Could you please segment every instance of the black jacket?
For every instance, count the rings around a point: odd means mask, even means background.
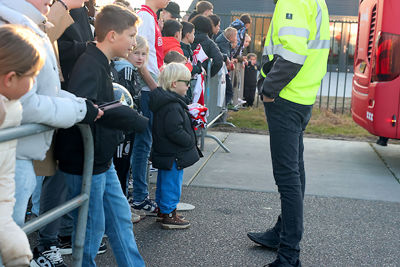
[[[154,167],[160,169],[164,169],[171,170],[173,163],[176,160],[178,169],[182,169],[191,166],[199,160],[199,155],[196,143],[195,133],[193,129],[185,98],[173,92],[164,90],[160,87],[151,92],[149,106],[153,113],[153,127],[152,131],[153,139],[153,144],[151,154],[151,160]]]
[[[226,59],[231,57],[231,53],[232,48],[231,44],[227,38],[226,39],[224,32],[217,37],[215,41],[219,48],[221,53],[222,53],[224,61],[228,60]]]
[[[258,69],[257,65],[252,65],[250,61],[248,61],[248,65],[245,67],[244,82],[244,87],[253,88],[255,88],[257,85],[257,75]]]
[[[90,124],[94,140],[94,159],[93,174],[99,174],[105,172],[110,166],[112,158],[117,146],[123,139],[123,132],[143,131],[147,128],[148,119],[140,115],[134,110],[126,106],[122,106],[112,109],[106,110],[100,119]],[[98,105],[113,101],[114,97],[112,81],[110,75],[110,68],[108,60],[104,54],[93,44],[89,44],[87,49],[78,60],[71,74],[68,91],[80,97],[85,97]],[[81,136],[78,127],[74,126],[67,129],[59,130],[56,137],[56,157],[59,161],[59,169],[67,173],[81,175],[83,168],[83,145]]]
[[[180,42],[181,47],[183,51],[185,57],[190,60],[191,63],[193,59],[193,52],[191,48],[190,44],[186,44],[182,42]],[[192,64],[193,68],[192,73],[191,71],[192,76],[195,74],[200,74],[202,71],[202,66],[200,62],[199,61],[197,65]]]
[[[192,45],[191,44],[192,50],[195,50],[198,44],[200,43],[204,51],[208,57],[213,59],[212,65],[211,68],[211,77],[216,75],[219,71],[223,65],[223,57],[218,47],[214,41],[212,41],[206,33],[203,33],[195,32],[195,39]],[[207,71],[207,67],[209,60],[207,60],[203,62],[203,66]]]
[[[60,64],[64,80],[62,83],[62,88],[67,90],[68,86],[68,82],[70,78],[71,73],[75,63],[82,53],[86,50],[87,42],[95,40],[94,39],[91,28],[89,23],[89,19],[86,7],[74,9],[73,8],[70,12],[71,17],[74,19],[74,23],[68,27],[62,35],[57,41],[58,45],[60,60]]]

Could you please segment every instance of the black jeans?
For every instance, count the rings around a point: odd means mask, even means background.
[[[303,202],[305,187],[305,174],[303,156],[304,147],[303,144],[303,133],[310,119],[312,110],[312,105],[302,105],[277,97],[274,102],[264,104],[265,111],[270,134],[270,148],[273,167],[274,178],[280,194],[281,202],[281,214],[276,226],[274,228],[280,232],[280,246],[278,250],[278,257],[281,262],[290,264],[294,266],[302,266],[299,260],[300,248],[299,244],[301,240],[303,232]]]

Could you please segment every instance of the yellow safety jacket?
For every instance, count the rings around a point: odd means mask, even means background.
[[[293,63],[303,65],[297,75],[280,91],[279,96],[293,102],[305,105],[310,105],[314,103],[322,79],[326,73],[330,44],[329,21],[329,15],[325,0],[278,0],[276,6],[266,39],[263,55],[267,55],[270,61],[275,55],[279,55],[284,59]],[[260,72],[265,77],[266,73]]]

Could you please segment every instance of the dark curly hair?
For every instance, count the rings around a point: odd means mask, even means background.
[[[191,20],[190,22],[195,26],[195,31],[197,32],[209,34],[212,34],[212,26],[213,22],[212,21],[209,17],[202,15],[198,15],[192,19]]]

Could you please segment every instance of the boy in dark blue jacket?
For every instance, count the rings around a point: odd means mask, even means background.
[[[137,248],[132,229],[130,206],[122,191],[115,169],[112,163],[112,158],[117,146],[122,140],[122,132],[143,131],[147,125],[147,119],[141,116],[135,111],[126,106],[122,106],[104,111],[104,116],[91,125],[94,141],[94,160],[89,209],[82,266],[96,266],[95,259],[105,230],[119,266],[144,266],[144,262]],[[137,30],[138,17],[127,9],[114,5],[109,5],[102,8],[101,12],[97,15],[95,24],[97,40],[97,44],[89,44],[87,49],[77,61],[71,74],[69,83],[68,90],[78,96],[86,97],[98,105],[114,101],[114,96],[112,82],[110,75],[110,59],[116,57],[127,57],[135,44],[135,37]],[[83,149],[81,136],[77,128],[73,127],[59,132],[56,139],[56,157],[59,161],[60,172],[65,175],[72,197],[78,195],[81,190],[83,163]],[[78,217],[75,211],[74,217],[75,223]]]
[[[169,63],[161,73],[159,79],[159,83],[162,88],[158,88],[151,92],[150,99],[150,109],[154,112],[152,133],[153,137],[153,144],[151,154],[151,159],[153,166],[159,169],[157,178],[156,201],[160,210],[159,219],[161,219],[161,226],[165,229],[184,229],[190,226],[189,221],[183,219],[180,215],[176,213],[176,207],[179,202],[181,194],[183,174],[183,169],[192,165],[199,160],[199,154],[196,144],[196,137],[192,125],[185,97],[190,81],[191,75],[186,66],[180,63]]]

